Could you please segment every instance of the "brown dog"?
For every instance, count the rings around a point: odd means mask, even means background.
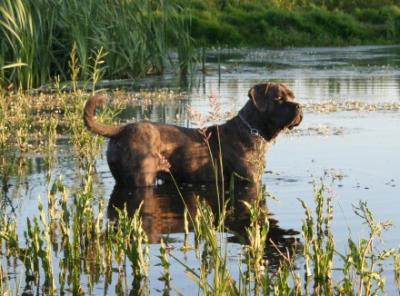
[[[106,125],[95,122],[94,117],[96,107],[104,103],[105,98],[98,94],[87,101],[84,111],[84,121],[88,129],[92,132],[110,139],[108,146],[107,159],[111,172],[118,184],[128,186],[153,186],[157,178],[165,178],[167,169],[163,160],[168,160],[170,167],[170,172],[177,181],[191,183],[203,183],[215,181],[216,175],[227,181],[234,173],[250,181],[258,181],[265,166],[266,143],[275,138],[281,130],[299,125],[303,116],[299,103],[293,102],[294,94],[285,84],[269,82],[253,86],[248,93],[250,99],[240,111],[238,115],[221,125],[214,125],[207,128],[205,136],[200,130],[150,122],[146,121],[117,126]]]

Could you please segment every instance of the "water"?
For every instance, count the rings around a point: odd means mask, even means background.
[[[384,236],[384,247],[399,247],[400,223],[397,206],[400,190],[400,138],[400,113],[391,111],[368,112],[343,111],[332,113],[306,112],[298,133],[279,136],[268,152],[267,170],[263,176],[263,183],[278,200],[271,200],[268,205],[277,222],[276,227],[279,240],[300,230],[304,212],[297,198],[305,200],[311,206],[313,202],[312,182],[326,175],[325,180],[329,184],[332,175],[337,177],[331,189],[335,196],[334,203],[335,210],[333,228],[337,248],[343,252],[349,234],[355,241],[358,237],[367,236],[367,228],[353,212],[352,205],[357,205],[359,200],[366,200],[378,220],[392,220],[397,226]],[[215,93],[219,98],[223,111],[236,113],[246,101],[248,89],[253,85],[266,80],[283,81],[292,88],[300,102],[306,103],[330,100],[340,102],[352,100],[377,104],[385,102],[400,103],[400,46],[372,46],[374,47],[314,48],[275,50],[216,50],[209,53],[205,76],[200,73],[189,81],[190,87],[182,101],[174,103],[159,103],[144,107],[133,106],[120,115],[127,120],[148,118],[154,121],[190,126],[185,106],[188,105],[206,114],[209,109],[208,95]],[[129,201],[129,208],[132,212],[141,200],[145,199],[143,221],[151,242],[152,265],[150,273],[151,290],[155,294],[162,286],[158,279],[162,268],[156,267],[160,235],[167,235],[171,245],[175,247],[174,254],[191,266],[195,266],[196,259],[193,253],[184,254],[178,251],[183,241],[182,215],[183,207],[174,191],[161,187],[149,192],[141,192]],[[15,211],[22,220],[36,213],[38,195],[44,196],[46,190],[43,161],[40,157],[32,158],[30,172],[20,187],[11,186],[8,194],[7,211]],[[74,161],[68,146],[60,145],[58,166],[54,175],[63,174],[65,183],[73,185],[76,179]],[[235,232],[228,235],[230,261],[233,266],[238,263],[240,232],[246,224],[245,219],[233,216],[230,223]],[[170,87],[177,88],[181,84],[176,76],[168,73],[164,76],[136,81],[134,87]],[[190,292],[196,285],[184,275],[184,267],[174,263],[171,269],[174,284],[177,290],[185,294]],[[97,170],[102,186],[100,190],[106,198],[113,193],[114,183],[104,158],[98,160]],[[202,195],[212,201],[207,190],[201,187],[184,188],[184,196]],[[387,289],[389,296],[396,291],[391,273],[393,266],[387,265],[389,272]],[[109,205],[120,202],[115,191]],[[286,244],[293,243],[299,236],[294,235]],[[96,292],[102,291],[102,283],[95,287]],[[221,66],[216,62],[220,54]]]
[[[399,84],[400,46],[356,46],[341,48],[310,48],[275,50],[248,50],[244,49],[230,50],[214,50],[209,59],[214,62],[206,64],[206,75],[192,81],[192,85],[199,88],[191,94],[192,98],[204,98],[211,90],[218,91],[222,99],[232,104],[247,98],[247,91],[250,86],[265,80],[276,80],[285,82],[291,86],[295,93],[297,98],[303,100],[342,100],[383,101],[398,101],[400,93]],[[141,81],[138,83],[148,87],[154,86],[154,80],[160,86],[175,87],[179,84],[175,76],[167,74],[163,77],[156,79]],[[218,75],[217,55],[220,55],[221,65],[221,80]]]

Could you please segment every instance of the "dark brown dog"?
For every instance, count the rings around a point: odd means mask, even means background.
[[[105,97],[98,94],[87,101],[84,111],[84,121],[88,129],[92,132],[110,139],[108,146],[107,159],[111,172],[118,184],[137,187],[154,185],[157,177],[164,178],[168,169],[162,160],[167,159],[170,165],[170,172],[177,181],[191,183],[203,183],[215,181],[216,172],[224,172],[218,175],[227,181],[234,173],[250,181],[258,181],[264,169],[267,143],[275,138],[281,130],[299,125],[303,116],[299,103],[293,102],[294,94],[284,83],[268,83],[254,85],[248,93],[250,99],[240,111],[238,115],[229,120],[224,124],[207,127],[206,133],[207,137],[197,129],[187,128],[145,121],[119,126],[106,125],[95,122],[94,117],[96,107],[104,103]]]

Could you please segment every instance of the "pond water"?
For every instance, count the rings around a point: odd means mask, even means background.
[[[385,109],[373,111],[341,110],[330,112],[305,111],[304,120],[296,132],[280,135],[269,148],[267,166],[263,181],[271,194],[278,199],[268,200],[268,207],[276,221],[276,232],[279,239],[290,237],[301,228],[304,211],[297,199],[301,198],[309,204],[313,204],[312,182],[325,175],[325,182],[329,185],[333,175],[335,180],[330,189],[335,196],[333,229],[336,245],[342,252],[349,235],[355,240],[368,235],[368,229],[353,212],[352,206],[357,205],[359,200],[366,200],[378,220],[392,220],[396,227],[385,234],[382,247],[398,248],[400,243],[400,218],[398,211],[400,192],[400,111]],[[292,89],[298,101],[305,104],[312,104],[329,100],[336,102],[360,101],[378,105],[385,103],[400,104],[400,46],[362,46],[342,48],[309,48],[277,50],[215,50],[208,52],[204,74],[199,72],[187,82],[186,94],[181,101],[142,106],[135,106],[122,113],[123,119],[132,120],[147,118],[155,121],[190,126],[186,110],[187,104],[206,114],[209,109],[208,96],[216,94],[224,111],[236,113],[246,101],[248,89],[254,84],[269,80],[286,82]],[[151,260],[150,279],[152,294],[162,293],[162,283],[158,280],[162,268],[155,265],[158,261],[160,236],[168,234],[171,246],[176,246],[172,253],[190,266],[196,266],[195,253],[183,253],[179,251],[183,241],[183,207],[175,192],[161,187],[154,190],[136,193],[128,202],[130,210],[134,210],[144,198],[144,226],[151,242],[150,254],[154,254]],[[42,160],[38,157],[32,163],[32,172],[24,181],[24,186],[17,190],[11,186],[8,209],[16,212],[23,219],[36,213],[38,195],[45,196],[46,186]],[[73,163],[73,157],[69,154],[67,145],[60,145],[59,158],[54,174],[62,174],[66,184],[74,184],[76,174]],[[104,158],[98,159],[97,170],[105,197],[118,203],[118,189],[114,190],[114,182]],[[182,265],[173,262],[171,270],[174,289],[188,296],[196,286],[186,275]],[[168,72],[164,77],[156,77],[135,81],[134,88],[180,87],[179,78]],[[234,235],[230,240],[228,251],[232,265],[237,264],[240,245]],[[390,263],[387,267],[387,291],[390,296],[397,291],[393,279],[393,267]],[[200,194],[211,200],[209,189],[193,188],[184,188],[184,195]],[[243,230],[245,219],[234,216],[229,222],[232,229]],[[104,284],[99,283],[93,291],[99,293],[104,290]],[[289,239],[283,244],[289,244],[294,242]],[[303,266],[299,257],[299,267]]]

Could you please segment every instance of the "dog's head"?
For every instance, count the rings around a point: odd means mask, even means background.
[[[302,110],[300,104],[294,102],[294,93],[290,90],[288,86],[282,83],[278,83],[266,82],[266,83],[254,85],[249,91],[248,95],[258,114],[259,121],[258,128],[262,129],[267,129],[273,138],[280,130],[287,128],[291,129],[300,124],[302,120],[303,116]]]

